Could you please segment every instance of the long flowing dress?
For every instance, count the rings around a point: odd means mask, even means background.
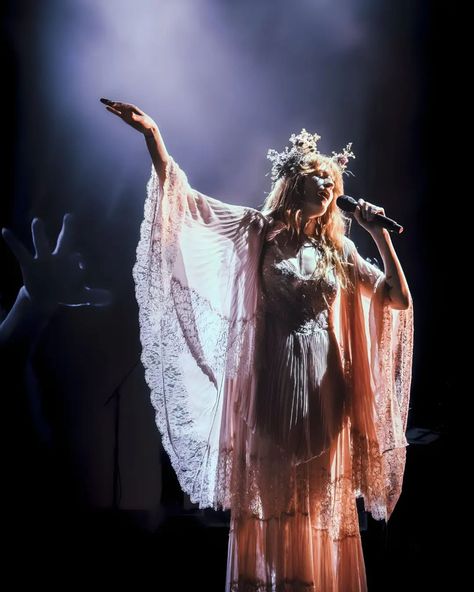
[[[194,190],[175,160],[170,157],[162,187],[152,166],[134,271],[142,347],[142,360],[164,448],[169,455],[181,487],[199,507],[231,510],[226,585],[226,592],[260,591],[351,592],[367,590],[355,497],[363,497],[365,507],[374,518],[388,520],[401,493],[407,443],[405,433],[410,391],[413,339],[413,304],[401,311],[389,307],[383,272],[360,256],[352,240],[344,236],[344,258],[353,288],[342,289],[333,268],[324,275],[318,272],[319,245],[308,240],[296,251],[283,242],[262,213],[252,208],[227,204]]]

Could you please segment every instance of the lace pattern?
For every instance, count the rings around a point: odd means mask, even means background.
[[[224,204],[195,191],[189,185],[186,176],[171,156],[167,164],[163,188],[153,166],[147,188],[147,194],[133,274],[137,301],[139,305],[140,336],[142,344],[142,361],[164,447],[169,456],[181,486],[200,507],[219,507],[217,478],[223,409],[230,381],[235,378],[238,368],[248,366],[251,362],[255,316],[246,312],[252,297],[239,275],[247,253],[245,245],[253,246],[250,234],[260,232],[264,220],[251,209]],[[210,271],[217,277],[239,279],[218,284],[218,298],[212,284],[207,289],[188,273],[206,262],[186,245],[199,240],[208,260],[212,248],[225,254],[221,260],[211,258],[213,267]]]
[[[413,303],[411,299],[407,310],[395,310],[390,307],[382,271],[361,257],[352,240],[346,239],[346,255],[352,263],[355,290],[350,302],[346,304],[351,316],[351,347],[347,345],[344,355],[346,368],[350,382],[358,392],[357,408],[353,417],[352,436],[354,492],[364,498],[365,507],[376,520],[388,520],[401,493],[408,443],[405,436],[410,394],[413,344]],[[361,363],[351,358],[350,351],[366,350]],[[366,364],[365,357],[369,362],[367,368],[371,374],[367,377],[361,369]],[[365,335],[366,339],[359,339],[360,335]]]
[[[183,171],[170,156],[162,187],[152,166],[133,275],[139,312],[142,361],[162,441],[182,488],[200,508],[231,509],[235,527],[229,557],[227,590],[284,590],[300,581],[302,589],[330,589],[337,579],[341,588],[363,590],[363,570],[355,495],[363,496],[366,509],[377,519],[389,519],[401,492],[407,445],[405,434],[410,388],[413,335],[413,305],[406,311],[391,310],[386,299],[383,273],[360,256],[352,240],[345,238],[345,255],[355,289],[340,291],[334,277],[320,278],[315,275],[297,277],[290,264],[263,257],[268,220],[257,210],[222,203],[191,188]],[[348,390],[346,401],[331,420],[340,432],[328,431],[328,440],[309,458],[298,458],[258,429],[253,412],[258,396],[262,338],[269,316],[276,323],[287,323],[294,349],[313,361],[310,344],[320,342],[329,348],[329,335],[336,335],[342,375]],[[255,562],[273,561],[281,568],[282,557],[291,558],[295,578],[288,572],[270,582]],[[287,550],[300,543],[307,549],[315,547],[322,558],[320,583],[310,577],[317,558],[302,554],[302,564]],[[282,274],[275,300],[263,289],[265,274]],[[291,385],[306,385],[304,372],[292,372]],[[303,397],[297,407],[281,406],[307,416]],[[284,314],[284,300],[293,309],[301,315]],[[340,428],[337,419],[342,408],[345,420]],[[311,362],[322,376],[319,359]],[[247,542],[253,543],[253,554],[247,553]],[[344,573],[343,567],[349,565],[358,567]]]

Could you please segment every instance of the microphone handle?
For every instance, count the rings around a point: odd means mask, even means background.
[[[381,214],[375,214],[373,219],[376,223],[385,228],[390,232],[400,234],[404,231],[403,227],[394,220],[385,216]]]

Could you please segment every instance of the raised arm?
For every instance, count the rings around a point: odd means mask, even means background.
[[[387,288],[388,298],[392,308],[402,310],[409,308],[411,301],[411,294],[401,265],[392,242],[388,231],[374,223],[374,216],[376,212],[385,215],[384,209],[368,202],[361,198],[354,212],[354,216],[360,225],[369,232],[374,240],[384,263],[384,280]],[[359,256],[359,266],[362,276],[369,279],[361,284],[371,284],[371,279],[378,275],[378,270],[373,266],[365,261]]]
[[[169,156],[166,149],[162,136],[156,123],[145,136],[146,142],[152,161],[161,183],[163,186],[167,161]]]
[[[154,120],[135,105],[127,103],[113,101],[101,97],[100,101],[105,105],[107,110],[121,118],[126,123],[144,135],[151,158],[161,184],[163,183],[165,175],[166,166],[169,156],[158,126]]]

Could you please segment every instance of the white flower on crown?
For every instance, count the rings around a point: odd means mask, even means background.
[[[332,152],[333,156],[332,155],[332,160],[336,161],[342,170],[345,171],[349,160],[349,158],[355,158],[355,154],[351,151],[352,143],[351,141],[343,150],[343,152],[341,153]]]
[[[281,177],[285,175],[289,176],[298,172],[301,167],[311,162],[316,154],[320,154],[317,144],[321,137],[317,133],[309,134],[304,127],[299,134],[292,134],[289,140],[293,145],[290,150],[287,146],[282,153],[270,148],[267,153],[267,158],[272,161],[271,178],[274,183]],[[355,158],[354,154],[351,150],[352,143],[348,143],[345,149],[340,153],[333,152],[330,158],[338,165],[343,173],[345,172],[349,158]]]

